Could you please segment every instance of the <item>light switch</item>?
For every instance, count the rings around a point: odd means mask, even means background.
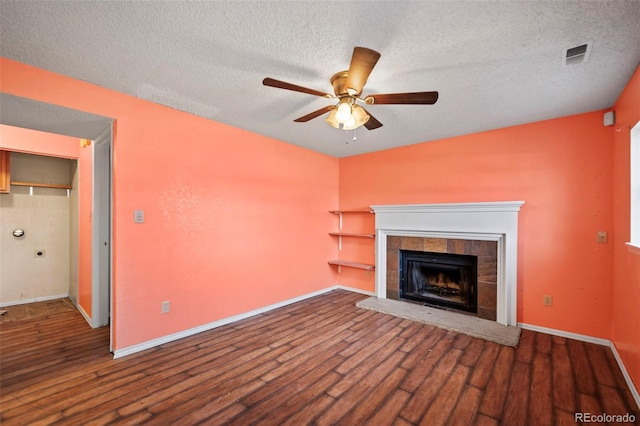
[[[144,210],[135,210],[134,213],[134,223],[144,223]]]

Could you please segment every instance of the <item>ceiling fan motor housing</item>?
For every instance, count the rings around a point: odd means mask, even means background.
[[[333,87],[336,96],[345,95],[349,94],[345,85],[348,75],[348,71],[341,71],[336,73],[331,77],[330,81]],[[360,94],[359,92],[353,94],[357,96]]]

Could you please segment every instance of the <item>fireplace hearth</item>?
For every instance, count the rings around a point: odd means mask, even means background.
[[[427,305],[477,313],[477,256],[419,251],[405,250],[400,250],[399,267],[400,289],[400,299],[422,302]]]

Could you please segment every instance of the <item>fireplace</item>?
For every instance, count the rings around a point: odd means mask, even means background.
[[[400,250],[399,267],[399,282],[400,299],[404,299],[421,302],[429,305],[469,312],[477,313],[477,256],[409,250]]]
[[[376,297],[399,300],[399,249],[478,256],[477,306],[477,317],[492,320],[504,325],[517,325],[516,309],[517,301],[518,213],[524,201],[503,201],[497,202],[436,204],[380,205],[371,206],[375,213],[376,229]]]

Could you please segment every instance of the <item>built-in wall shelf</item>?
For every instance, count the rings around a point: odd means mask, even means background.
[[[374,214],[373,210],[369,209],[366,210],[362,209],[357,209],[353,210],[335,210],[329,211],[330,213],[335,214],[339,216],[339,229],[343,229],[343,214]]]
[[[27,182],[21,182],[13,181],[12,180],[11,185],[16,186],[39,187],[44,188],[67,189],[72,189],[72,185],[54,184],[43,183]]]
[[[356,262],[341,260],[332,260],[328,262],[331,265],[335,265],[339,267],[339,268],[343,266],[346,267],[361,269],[369,271],[371,271],[375,269],[374,265],[367,264]]]
[[[374,213],[373,210],[365,210],[361,209],[359,210],[334,210],[330,211],[330,213],[337,214],[359,213],[368,213],[372,214]]]
[[[329,235],[335,236],[346,237],[356,237],[371,238],[375,238],[375,234],[355,233],[334,232],[330,232]]]
[[[372,238],[371,239],[375,238],[375,234],[358,233],[336,232],[330,232],[329,235],[338,237],[338,247],[340,252],[342,249],[342,238],[345,237],[368,238]]]
[[[375,239],[375,233],[349,232],[343,232],[343,215],[348,214],[364,214],[366,215],[375,213],[370,209],[356,209],[352,210],[332,210],[328,212],[339,216],[339,232],[329,232],[329,235],[338,237],[338,247],[339,251],[342,251],[343,239],[344,237],[349,238],[358,238]],[[338,272],[341,272],[341,266],[365,270],[369,272],[375,269],[374,265],[359,262],[343,260],[332,260],[327,263],[338,267]]]

